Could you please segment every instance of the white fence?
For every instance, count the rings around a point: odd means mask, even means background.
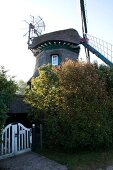
[[[29,129],[23,126],[22,124],[18,123],[16,124],[10,124],[6,126],[2,133],[2,142],[0,146],[0,159],[1,159],[12,156],[22,153],[26,152],[31,151],[32,136],[31,129]]]

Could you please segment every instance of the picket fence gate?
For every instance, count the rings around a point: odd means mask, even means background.
[[[18,124],[10,124],[6,126],[3,130],[1,135],[2,141],[0,145],[0,159],[2,159],[26,152],[31,151],[32,137],[32,129],[28,128],[27,128],[20,123],[16,123]]]

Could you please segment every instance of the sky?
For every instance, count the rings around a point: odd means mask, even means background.
[[[30,50],[28,50],[27,41],[27,37],[22,37],[28,30],[28,25],[23,21],[25,20],[29,22],[30,16],[31,14],[35,17],[40,16],[44,21],[46,26],[45,30],[43,34],[48,32],[71,28],[73,28],[77,30],[82,37],[81,13],[80,8],[80,0],[9,0],[4,0],[0,2],[0,23],[1,21],[0,28],[0,66],[4,66],[6,70],[8,70],[10,75],[15,77],[16,80],[21,80],[28,81],[33,74],[35,66],[35,58]],[[113,44],[113,0],[85,0],[86,4],[88,33],[94,36],[104,40],[112,44]],[[82,53],[80,58],[84,58],[85,54]],[[92,56],[93,60],[97,60],[96,56]]]

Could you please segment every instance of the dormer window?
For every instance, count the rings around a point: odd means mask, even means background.
[[[52,65],[54,66],[58,66],[59,62],[58,59],[59,61],[59,56],[55,54],[56,55],[52,55]]]

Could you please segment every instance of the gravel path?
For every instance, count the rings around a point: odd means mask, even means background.
[[[67,170],[67,167],[59,164],[57,162],[50,160],[45,157],[38,154],[31,152],[29,152],[27,153],[13,157],[2,160],[0,160],[0,170]]]

